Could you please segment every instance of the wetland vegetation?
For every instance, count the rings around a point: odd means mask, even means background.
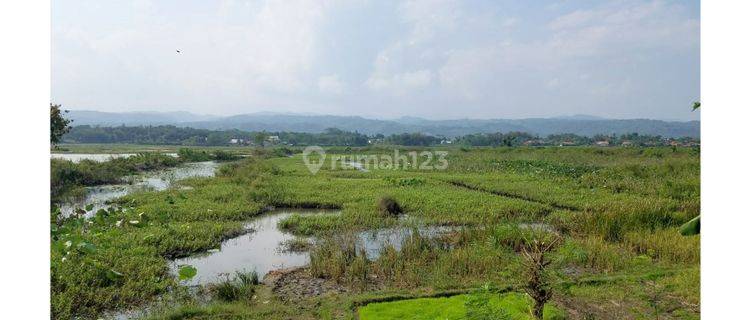
[[[681,237],[678,227],[698,214],[700,205],[699,150],[691,148],[594,148],[588,147],[503,148],[447,148],[450,167],[442,171],[374,169],[366,171],[330,166],[330,156],[315,176],[308,171],[299,154],[288,157],[267,149],[220,167],[214,177],[184,179],[176,187],[156,192],[136,192],[115,200],[111,208],[93,213],[90,218],[52,216],[52,305],[54,318],[95,317],[107,311],[131,308],[171,297],[172,304],[151,310],[150,317],[189,318],[216,315],[256,318],[339,318],[386,319],[398,313],[427,307],[479,314],[493,308],[512,315],[519,312],[531,316],[531,298],[524,294],[527,283],[524,253],[533,239],[560,238],[559,244],[551,251],[544,275],[552,294],[546,308],[556,318],[597,318],[612,314],[627,318],[649,318],[657,313],[664,318],[699,318],[699,237]],[[196,281],[177,277],[179,265],[196,265],[197,273],[210,272],[211,265],[196,263],[193,254],[212,252],[228,253],[226,240],[245,234],[254,235],[246,222],[267,212],[271,207],[337,209],[337,214],[286,214],[273,221],[286,236],[271,241],[271,245],[313,237],[301,246],[299,263],[279,267],[302,266],[297,283],[317,283],[324,288],[307,296],[281,285],[266,285],[229,277],[241,272],[268,272],[272,267],[259,268],[253,262],[239,263],[217,273],[227,275],[224,282],[211,281],[200,287],[208,291],[208,302],[188,293]],[[138,168],[138,164],[180,161],[170,156],[138,156],[104,162]],[[380,148],[328,148],[328,154],[379,154]],[[395,230],[366,245],[362,234],[374,230]],[[476,289],[488,285],[505,288],[501,293],[475,294]],[[459,296],[401,301],[408,298],[426,297],[452,291]],[[414,232],[424,227],[441,228],[441,232]],[[383,308],[369,302],[396,303]]]

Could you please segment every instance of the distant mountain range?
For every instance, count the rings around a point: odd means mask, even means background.
[[[187,112],[138,112],[118,113],[91,111],[71,111],[66,115],[74,120],[73,125],[115,126],[171,125],[204,129],[222,130],[235,129],[250,131],[285,131],[318,133],[330,127],[373,135],[418,132],[433,135],[451,137],[476,133],[484,133],[518,131],[545,136],[551,134],[570,133],[587,136],[599,134],[617,134],[634,133],[672,137],[700,137],[700,121],[681,122],[644,119],[608,119],[585,115],[549,118],[509,119],[485,119],[430,120],[416,117],[404,117],[392,120],[369,119],[357,116],[283,114],[266,112],[223,117],[207,115],[198,115]]]

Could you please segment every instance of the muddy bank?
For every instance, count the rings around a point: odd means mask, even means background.
[[[330,294],[338,294],[351,291],[346,286],[339,284],[332,280],[314,277],[310,272],[309,268],[305,267],[299,267],[295,268],[290,268],[274,270],[267,273],[261,283],[271,288],[272,292],[280,299],[284,301],[293,301]]]

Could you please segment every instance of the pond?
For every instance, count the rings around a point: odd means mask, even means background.
[[[255,271],[261,279],[269,271],[283,268],[300,267],[310,263],[309,252],[292,252],[284,250],[284,243],[297,237],[278,228],[278,222],[294,214],[309,215],[340,214],[339,210],[321,209],[311,210],[305,209],[279,208],[249,220],[245,227],[249,232],[223,242],[219,248],[201,254],[174,260],[171,264],[172,271],[175,275],[180,265],[191,265],[198,270],[197,275],[185,284],[190,285],[200,285],[218,282],[234,275],[235,271]],[[388,244],[393,245],[396,250],[400,250],[402,242],[416,230],[422,236],[433,237],[453,231],[455,227],[447,227],[425,226],[416,228],[403,226],[364,231],[356,233],[356,244],[357,250],[364,250],[368,259],[372,260],[378,257],[382,247]],[[307,239],[314,243],[316,239]]]
[[[199,273],[186,284],[191,285],[214,283],[224,279],[226,275],[232,275],[237,271],[256,271],[261,278],[271,270],[283,268],[304,266],[309,263],[309,254],[305,252],[290,252],[282,250],[282,244],[296,237],[277,228],[278,222],[294,214],[339,214],[334,210],[277,209],[252,219],[244,226],[249,232],[223,242],[220,249],[211,251],[201,254],[174,260],[171,267],[175,274],[180,265],[188,264],[196,268]]]
[[[397,226],[397,227],[369,230],[360,232],[357,236],[358,242],[356,246],[358,250],[363,250],[370,261],[378,258],[382,248],[386,245],[391,245],[399,252],[404,241],[417,231],[419,235],[428,238],[432,238],[449,233],[456,230],[456,227],[450,226],[423,226],[417,227]]]
[[[209,177],[214,175],[219,163],[212,161],[189,163],[180,166],[128,177],[124,178],[125,182],[121,184],[86,187],[85,196],[65,200],[60,205],[60,209],[63,216],[67,216],[72,214],[76,208],[83,208],[87,205],[93,205],[93,209],[89,211],[92,214],[98,210],[108,208],[107,202],[134,192],[141,191],[158,191],[168,189],[174,182],[192,177]]]
[[[136,155],[136,153],[123,153],[101,154],[95,154],[73,153],[51,153],[51,159],[58,159],[69,160],[75,163],[77,163],[83,160],[92,160],[98,162],[103,162],[108,161],[115,158],[127,158]],[[163,153],[166,155],[177,157],[177,153]]]

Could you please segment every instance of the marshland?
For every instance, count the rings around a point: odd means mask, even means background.
[[[140,149],[136,146],[70,145],[70,153],[129,153],[133,155],[95,160],[52,160],[53,211],[51,217],[51,256],[52,312],[54,318],[140,317],[153,319],[234,318],[263,319],[533,319],[538,304],[544,319],[657,318],[700,318],[700,236],[682,236],[678,228],[700,213],[700,150],[696,147],[472,147],[466,146],[406,147],[402,146],[324,147],[326,155],[312,159],[321,165],[314,175],[305,164],[301,148],[241,147],[179,149],[175,147]],[[348,155],[391,155],[395,151],[418,154],[417,162],[433,161],[421,155],[440,151],[449,165],[444,170],[389,166],[339,166],[332,162]],[[100,186],[120,185],[130,189],[93,206],[85,201],[69,215],[55,208],[69,198],[85,199]],[[128,188],[161,172],[189,167],[210,162],[209,173],[185,174],[158,188]]]

